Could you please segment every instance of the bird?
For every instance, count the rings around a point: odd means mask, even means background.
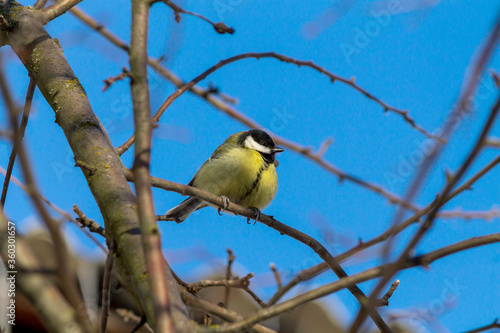
[[[261,210],[268,206],[275,196],[278,186],[276,167],[278,163],[274,154],[284,152],[283,148],[277,147],[269,134],[262,130],[253,129],[232,134],[216,149],[208,160],[198,170],[188,185],[201,189],[221,197],[224,202],[224,208],[228,206],[229,201],[254,210],[256,219],[260,216]],[[191,213],[209,205],[205,202],[195,197],[190,197],[165,213],[166,219],[182,223]]]

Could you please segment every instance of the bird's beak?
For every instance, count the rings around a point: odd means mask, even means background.
[[[276,147],[272,149],[273,154],[274,153],[278,153],[286,151],[282,148],[280,147]]]

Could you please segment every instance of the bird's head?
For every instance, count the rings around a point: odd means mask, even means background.
[[[254,150],[258,152],[263,155],[264,159],[270,163],[274,163],[275,159],[275,154],[285,151],[282,147],[277,147],[271,137],[265,132],[257,129],[252,130],[246,131],[241,133],[238,139],[238,144],[243,147]]]

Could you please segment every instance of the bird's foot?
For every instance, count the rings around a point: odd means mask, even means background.
[[[250,224],[250,220],[252,219],[254,220],[254,224],[253,222],[254,226],[256,222],[260,219],[261,213],[260,209],[259,209],[255,207],[249,207],[249,209],[250,209],[254,212],[254,216],[251,218],[247,218],[247,224]]]
[[[218,213],[221,217],[222,214],[221,213],[225,211],[228,207],[230,202],[228,198],[224,196],[221,196],[221,198],[223,202],[223,207],[218,207]]]

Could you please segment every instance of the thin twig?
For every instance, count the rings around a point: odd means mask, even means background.
[[[500,108],[500,95],[492,108],[489,116],[482,130],[480,135],[471,151],[456,173],[445,186],[439,195],[434,206],[430,211],[426,219],[421,225],[404,249],[395,263],[385,272],[384,276],[377,284],[370,296],[369,301],[373,303],[385,285],[397,272],[404,263],[406,259],[430,228],[431,228],[439,210],[447,201],[448,196],[454,187],[469,168],[472,163],[482,149],[485,141],[498,115]],[[360,309],[357,316],[350,329],[351,333],[357,332],[365,319],[367,314],[367,309],[370,309],[371,304],[369,303],[366,308]],[[500,18],[497,25],[499,35],[500,33]]]
[[[118,81],[124,80],[125,78],[130,77],[130,73],[126,67],[123,67],[122,69],[122,73],[119,74],[113,77],[107,78],[109,79],[104,80],[105,86],[104,86],[102,91],[105,91],[111,87],[111,85]]]
[[[0,201],[0,208],[3,208],[5,204],[8,189],[14,165],[15,160],[17,153],[17,145],[21,142],[24,137],[25,132],[27,125],[32,103],[34,93],[36,86],[36,82],[34,78],[30,77],[29,85],[27,90],[25,102],[23,114],[19,130],[19,141],[15,140],[13,146],[10,156],[3,185]]]
[[[249,286],[249,279],[254,277],[254,273],[250,273],[245,276],[246,277],[227,280],[228,279],[222,280],[203,280],[195,283],[187,284],[186,288],[196,293],[202,288],[215,287],[221,287],[223,286],[233,288],[238,288],[242,289]]]
[[[276,143],[283,146],[304,156],[338,177],[339,181],[347,180],[385,197],[392,204],[396,203],[414,211],[421,209],[415,205],[406,202],[396,194],[392,193],[379,185],[362,180],[343,171],[334,165],[318,156],[311,147],[304,146],[273,134],[273,138]],[[213,89],[206,89],[195,85],[188,90],[199,97],[204,99],[213,106],[233,118],[250,128],[262,128],[262,126],[233,107],[229,103],[234,104],[234,98],[228,97]],[[113,44],[124,51],[129,52],[129,45],[108,30],[77,7],[70,10],[77,18],[100,34]],[[161,65],[157,59],[149,57],[148,63],[157,73],[171,81],[177,88],[181,88],[187,84],[168,69]],[[123,149],[119,147],[115,149],[120,156],[129,148]],[[353,83],[349,80],[348,82]]]
[[[150,183],[151,139],[152,129],[148,82],[147,77],[147,43],[149,16],[151,2],[143,0],[132,0],[131,46],[129,55],[132,99],[133,103],[135,130],[137,137],[133,169],[135,189],[137,197],[137,203],[142,241],[145,253],[151,297],[154,305],[154,318],[148,318],[155,331],[169,333],[174,332],[174,327],[165,273],[164,259],[161,249],[161,239],[156,220]]]
[[[102,287],[102,297],[100,329],[100,333],[107,333],[107,322],[110,315],[111,289],[111,280],[114,264],[115,255],[116,249],[116,245],[112,239],[108,241],[110,241],[109,252],[106,259],[103,278]]]
[[[493,54],[499,38],[500,38],[500,13],[497,13],[497,20],[487,40],[479,53],[478,57],[474,57],[469,66],[473,71],[463,79],[461,90],[456,102],[453,107],[449,115],[440,130],[440,137],[447,140],[458,127],[468,113],[471,112],[474,94],[477,88],[480,79],[489,61]],[[404,201],[408,202],[412,202],[424,183],[425,178],[430,171],[432,166],[435,162],[445,146],[437,142],[432,148],[417,171],[416,174],[405,195]],[[399,207],[391,224],[396,225],[400,223],[406,213],[405,207]],[[390,239],[386,244],[383,253],[383,259],[387,260],[393,244],[394,240]],[[359,317],[356,320],[356,327],[352,327],[353,331],[357,330],[361,324]],[[378,285],[376,289],[377,293],[381,292],[383,286]],[[391,279],[382,279],[386,284]],[[495,76],[494,71],[491,75]]]
[[[388,306],[389,304],[389,300],[392,296],[394,292],[397,288],[399,286],[400,282],[398,279],[391,284],[391,286],[384,296],[380,299],[375,302],[375,306]]]
[[[385,264],[339,280],[309,291],[278,304],[262,309],[255,313],[249,315],[243,319],[231,324],[226,324],[209,328],[200,329],[200,333],[225,333],[238,332],[257,323],[285,312],[311,301],[325,296],[346,288],[349,286],[357,284],[382,276],[390,264]],[[500,242],[500,233],[473,238],[450,245],[423,255],[407,259],[403,269],[407,269],[423,265],[427,265],[437,260],[450,255],[476,247]]]
[[[42,19],[42,23],[45,24],[62,15],[73,8],[79,3],[84,0],[57,0],[55,3],[48,7],[41,10],[43,14]]]
[[[187,11],[183,9],[171,1],[169,0],[161,0],[174,10],[176,23],[180,23],[180,13],[191,15],[199,18],[207,22],[213,26],[214,30],[216,30],[219,34],[230,33],[228,34],[232,34],[234,33],[234,29],[230,27],[228,27],[222,22],[215,23],[206,18],[199,14]]]
[[[130,49],[129,45],[110,31],[79,8],[74,7],[69,11],[80,20],[105,38],[120,49],[128,53]],[[227,105],[214,96],[219,96],[224,101],[231,104],[235,104],[238,102],[235,98],[222,93],[212,87],[207,88],[203,88],[199,86],[194,86],[189,90],[194,94],[208,101],[213,104],[222,103],[222,105]],[[167,68],[161,65],[160,59],[156,59],[148,56],[147,61],[148,65],[152,68],[159,74],[171,82],[178,88],[183,86],[185,82]]]
[[[185,290],[181,291],[181,296],[186,304],[192,308],[199,309],[199,310],[208,312],[224,320],[231,322],[235,322],[239,321],[243,319],[243,317],[237,313],[220,306],[213,303],[194,296]],[[254,324],[249,326],[249,331],[257,333],[276,333],[275,331],[265,327],[258,324]]]
[[[51,202],[45,197],[41,193],[37,193],[38,197],[53,210],[59,214],[66,220],[76,225],[76,226],[80,226],[78,222],[74,219],[66,212]],[[79,228],[85,233],[85,235],[88,237],[106,253],[107,253],[107,250],[88,230]],[[24,191],[29,194],[26,186],[18,180],[15,176],[11,176],[11,180]],[[6,175],[6,170],[0,166],[0,173]]]
[[[234,255],[231,249],[227,249],[228,258],[227,265],[225,271],[225,278],[226,280],[230,280],[232,275],[231,272],[231,267],[236,257]],[[229,286],[226,286],[224,293],[224,307],[228,308],[228,306],[230,290]]]
[[[485,147],[500,148],[500,138],[494,137],[490,137],[486,140]]]
[[[100,235],[105,238],[106,238],[104,228],[99,225],[98,223],[93,220],[88,218],[80,209],[75,203],[73,206],[73,210],[78,217],[76,221],[80,223],[82,227],[87,227],[91,232],[96,233]]]
[[[37,0],[33,6],[33,8],[38,9],[43,9],[46,5],[48,1],[49,0]]]
[[[248,293],[261,307],[265,307],[267,305],[249,288],[250,280],[254,275],[254,273],[250,273],[245,276],[246,277],[240,278],[220,280],[203,280],[199,282],[190,284],[185,286],[186,290],[191,292],[196,293],[202,288],[215,287],[226,287],[226,289],[232,288],[236,288],[241,289]],[[227,305],[228,299],[226,299],[226,294],[228,295],[227,291],[225,291],[225,296],[224,298],[226,303],[223,303],[225,308],[229,307]]]

